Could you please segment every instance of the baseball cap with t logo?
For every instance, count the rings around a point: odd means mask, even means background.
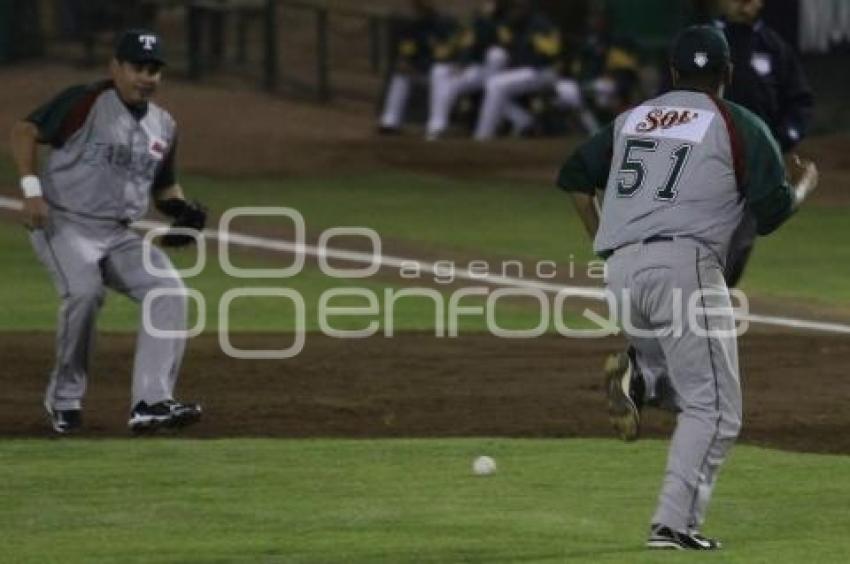
[[[148,63],[152,62],[162,65],[166,64],[163,51],[161,38],[154,31],[139,29],[134,29],[123,32],[116,45],[115,54],[115,58],[122,62],[141,63]]]
[[[730,51],[728,43],[722,32],[716,28],[708,25],[696,25],[687,28],[680,32],[674,41],[670,55],[670,61],[673,68],[684,73],[698,73],[706,71],[723,69],[730,61]]]

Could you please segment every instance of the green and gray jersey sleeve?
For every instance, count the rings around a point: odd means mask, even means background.
[[[108,80],[93,84],[72,86],[62,91],[52,99],[29,114],[25,120],[34,124],[39,131],[38,142],[60,147],[81,127],[99,94],[111,85]]]
[[[736,129],[742,145],[743,173],[741,190],[746,199],[748,207],[756,219],[759,235],[766,235],[778,228],[794,211],[792,191],[785,177],[785,170],[779,146],[765,123],[752,112],[732,102],[723,101]]]
[[[557,185],[568,192],[582,192],[593,196],[596,189],[604,189],[607,183],[610,170],[613,147],[613,132],[614,126],[613,121],[594,135],[579,147],[562,166],[557,179]]]

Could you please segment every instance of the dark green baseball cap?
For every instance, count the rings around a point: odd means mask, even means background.
[[[162,43],[160,36],[151,30],[141,29],[132,29],[124,32],[119,39],[116,45],[115,56],[119,61],[137,63],[146,63],[153,62],[162,65],[166,64]]]
[[[684,73],[696,73],[721,69],[730,62],[730,51],[728,43],[722,31],[712,25],[694,25],[686,28],[679,33],[675,39],[671,48],[670,61],[673,68]]]

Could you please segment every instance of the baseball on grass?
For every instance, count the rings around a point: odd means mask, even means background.
[[[478,456],[473,463],[473,473],[477,476],[486,476],[495,473],[497,468],[496,462],[491,456]]]

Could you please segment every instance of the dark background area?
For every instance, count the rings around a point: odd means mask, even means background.
[[[323,102],[338,100],[376,101],[390,65],[391,24],[407,13],[409,0],[131,0],[0,0],[0,75],[4,64],[25,64],[32,61],[54,61],[79,66],[99,66],[108,58],[116,31],[133,26],[153,26],[164,36],[170,57],[169,74],[197,81],[226,81],[251,85],[285,96]],[[581,42],[590,14],[603,14],[613,35],[637,40],[645,66],[663,74],[668,42],[678,29],[689,23],[707,21],[718,13],[718,0],[539,0],[540,7],[562,26],[568,59],[571,48]],[[803,54],[805,70],[818,96],[814,133],[850,130],[850,116],[844,100],[850,89],[850,47],[845,42],[826,54]],[[762,18],[792,45],[798,45],[800,0],[766,0]],[[461,18],[469,16],[479,0],[437,1],[439,7]]]

